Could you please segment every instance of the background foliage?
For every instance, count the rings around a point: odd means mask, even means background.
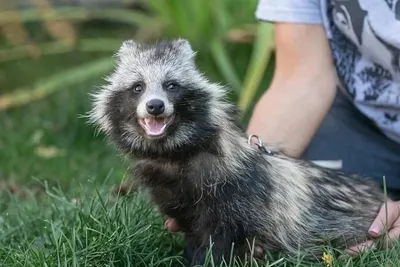
[[[246,124],[253,104],[259,95],[268,85],[272,70],[273,37],[270,24],[257,24],[254,16],[257,0],[203,0],[199,1],[161,0],[98,1],[50,0],[0,1],[0,119],[2,126],[0,137],[0,173],[4,179],[29,183],[33,178],[50,180],[62,185],[67,185],[73,181],[104,173],[113,167],[120,166],[119,159],[112,159],[110,148],[106,148],[102,137],[93,137],[93,130],[80,116],[89,110],[89,93],[102,83],[102,78],[114,67],[112,56],[123,40],[132,38],[145,42],[152,42],[165,38],[183,37],[189,39],[194,49],[198,51],[197,61],[200,69],[212,80],[228,85],[232,90],[232,100],[238,103],[244,112],[243,123]]]

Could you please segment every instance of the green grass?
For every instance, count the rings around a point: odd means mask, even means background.
[[[110,173],[102,185],[96,185],[91,181],[85,181],[75,185],[74,190],[66,192],[58,188],[45,186],[45,194],[39,198],[27,195],[25,202],[3,192],[3,207],[0,218],[0,266],[132,266],[181,266],[182,238],[180,234],[171,234],[162,229],[162,219],[148,201],[147,196],[144,192],[131,197],[120,197],[110,194],[110,182],[116,174]],[[350,258],[338,260],[334,260],[332,266],[399,266],[400,256],[397,249],[392,249],[385,252],[370,253],[354,259]],[[309,264],[298,259],[280,259],[274,256],[265,265],[249,264],[245,265],[238,263],[224,266],[324,266],[323,264]],[[211,263],[205,266],[215,266]]]
[[[75,85],[68,85],[46,98],[17,108],[0,112],[0,180],[6,183],[11,182],[15,183],[18,190],[27,192],[27,195],[11,194],[3,188],[0,198],[0,266],[171,266],[181,260],[182,246],[182,236],[178,234],[170,234],[163,229],[163,220],[150,204],[145,193],[139,194],[132,197],[118,197],[111,194],[111,188],[125,180],[127,164],[118,154],[114,148],[105,141],[103,136],[94,136],[94,129],[79,117],[90,109],[89,94],[94,88],[102,83],[101,76]],[[74,52],[66,54],[47,56],[39,61],[19,59],[0,66],[0,93],[8,92],[15,88],[26,87],[44,77],[104,56],[111,55],[106,53],[87,53]],[[374,254],[370,253],[357,258],[348,258],[334,261],[333,266],[400,266],[400,247]],[[236,56],[232,60],[241,79],[245,73],[246,63],[250,54],[248,45],[239,45],[232,48]],[[263,266],[311,266],[299,259],[284,259],[274,256]],[[206,59],[201,63],[203,70],[216,81],[224,76],[215,73],[216,67]],[[261,86],[265,87],[272,72],[270,68]],[[113,30],[104,32],[101,36],[118,34]],[[44,148],[54,148],[46,153],[37,153]],[[94,30],[89,36],[98,36]],[[246,266],[258,266],[254,262]]]
[[[161,219],[148,204],[147,198],[140,196],[120,199],[109,194],[109,186],[97,187],[91,181],[80,183],[71,193],[66,193],[55,188],[46,188],[46,195],[40,199],[28,196],[26,203],[10,197],[0,219],[1,224],[0,233],[0,266],[168,266],[172,261],[179,262],[178,254],[181,246],[179,236],[172,236],[161,229]]]

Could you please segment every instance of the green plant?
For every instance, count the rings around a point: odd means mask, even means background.
[[[6,38],[12,46],[0,50],[0,62],[4,63],[29,57],[40,57],[76,51],[88,53],[107,52],[103,59],[87,63],[91,68],[85,68],[78,66],[61,72],[49,78],[43,78],[38,85],[23,91],[19,89],[0,96],[0,109],[7,109],[42,99],[63,88],[63,80],[73,73],[79,73],[79,79],[68,79],[69,83],[72,84],[89,79],[94,76],[103,76],[112,66],[112,53],[116,50],[123,39],[134,38],[145,41],[173,37],[187,38],[198,52],[201,63],[208,73],[233,89],[234,98],[238,98],[239,107],[246,110],[254,99],[255,92],[260,84],[273,49],[270,25],[263,23],[257,24],[254,17],[254,12],[257,4],[257,0],[204,0],[200,1],[158,0],[140,1],[142,9],[116,8],[110,8],[102,9],[78,7],[53,7],[45,0],[37,1],[38,7],[22,10],[11,9],[0,11],[0,27],[9,29],[10,25],[19,31],[20,37],[10,38],[11,34]],[[85,22],[90,22],[94,20],[107,22],[111,25],[118,25],[125,24],[133,30],[115,37],[88,38],[77,30]],[[30,39],[31,33],[27,28],[31,23],[42,24],[47,31],[48,37],[35,42]],[[239,52],[242,57],[239,63],[235,62]],[[240,74],[240,69],[246,73]]]

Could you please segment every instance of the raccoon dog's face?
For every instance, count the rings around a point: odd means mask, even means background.
[[[223,94],[219,87],[214,88],[198,71],[195,66],[194,59],[194,54],[187,40],[179,39],[171,41],[163,41],[153,45],[136,43],[132,41],[125,41],[116,55],[117,59],[117,67],[111,76],[106,79],[110,83],[94,95],[94,105],[90,116],[93,122],[97,123],[101,129],[110,135],[120,148],[133,153],[167,153],[184,147],[189,148],[196,145],[204,145],[207,139],[214,136],[217,129],[214,116],[210,116],[217,103],[217,98]]]

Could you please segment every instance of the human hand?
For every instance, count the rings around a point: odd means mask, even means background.
[[[385,240],[389,247],[396,240],[400,239],[400,201],[387,200],[387,224],[388,234]],[[376,238],[380,236],[385,233],[386,211],[385,203],[383,204],[377,216],[371,225],[368,232],[371,237]],[[347,253],[354,256],[366,250],[371,248],[375,244],[374,240],[370,240],[354,246],[346,250]]]
[[[171,232],[179,232],[181,228],[180,227],[176,221],[176,220],[172,218],[169,218],[165,221],[164,226],[165,228]]]

